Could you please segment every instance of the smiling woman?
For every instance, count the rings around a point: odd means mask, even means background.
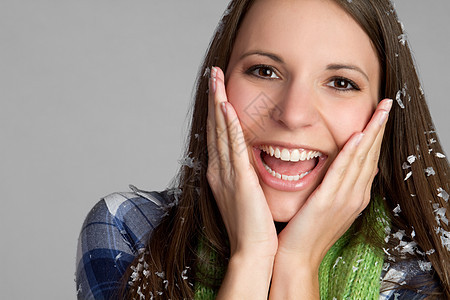
[[[364,30],[336,4],[317,1],[283,2],[257,1],[247,14],[238,32],[225,76],[227,97],[234,108],[242,124],[246,140],[252,141],[252,147],[257,148],[256,155],[248,154],[261,182],[261,186],[275,221],[288,221],[297,213],[311,193],[318,187],[329,167],[351,135],[364,129],[375,109],[379,99],[380,67],[376,51]],[[248,106],[261,92],[281,113],[260,123],[244,112]],[[311,151],[321,152],[313,160],[309,159],[294,163],[287,163],[277,157],[277,153],[298,152],[302,154]],[[262,161],[259,149],[261,145],[274,147],[275,156],[267,156]],[[286,176],[298,176],[298,180],[290,180]],[[266,166],[271,176],[267,176]]]
[[[448,205],[449,167],[436,136],[407,44],[398,38],[404,34],[389,0],[309,0],[257,1],[235,0],[230,3],[214,36],[199,75],[187,153],[175,187],[162,193],[146,192],[133,187],[133,193],[118,193],[107,196],[89,213],[81,234],[77,282],[80,289],[79,298],[176,299],[286,299],[417,299],[450,297],[450,234],[446,211]],[[400,104],[393,106],[393,98]]]

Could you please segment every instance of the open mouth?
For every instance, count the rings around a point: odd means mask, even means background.
[[[322,153],[318,151],[301,149],[292,149],[280,148],[266,145],[259,146],[261,161],[264,167],[269,174],[276,178],[287,181],[298,181],[311,173],[318,164],[321,157],[322,157]]]

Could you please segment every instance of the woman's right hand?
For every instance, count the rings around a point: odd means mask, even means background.
[[[220,68],[212,67],[209,88],[209,96],[207,129],[208,161],[207,178],[225,225],[229,238],[231,255],[229,265],[218,298],[238,298],[267,299],[267,295],[273,266],[273,262],[278,246],[278,239],[272,216],[254,169],[249,160],[249,156],[242,129],[237,115],[233,107],[227,100],[224,82],[224,74]]]

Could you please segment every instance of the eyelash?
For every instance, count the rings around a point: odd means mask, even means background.
[[[247,69],[246,74],[254,76],[260,79],[264,79],[273,80],[281,78],[277,74],[276,70],[271,66],[262,64],[258,64],[260,65],[254,65]],[[337,76],[330,79],[328,84],[326,85],[338,91],[339,92],[347,92],[355,90],[355,91],[359,91],[361,90],[357,84],[353,81],[347,78],[339,76]],[[255,74],[254,72],[262,69],[266,69],[271,71],[273,76],[274,75],[278,77],[276,78],[269,77],[258,75],[260,74]],[[339,80],[344,82],[347,84],[345,85],[350,85],[350,88],[341,88],[332,86],[331,83]]]

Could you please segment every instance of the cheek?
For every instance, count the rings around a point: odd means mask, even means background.
[[[328,125],[339,149],[341,149],[348,140],[354,133],[363,131],[372,116],[375,109],[373,104],[370,102],[365,102],[365,103],[342,106],[327,110]]]
[[[233,80],[229,80],[227,83],[226,88],[227,100],[230,102],[240,118],[242,117],[242,112],[244,111],[245,107],[248,103],[249,102],[248,97],[249,92],[244,88]]]
[[[256,135],[259,127],[266,122],[260,119],[267,115],[267,103],[265,103],[261,96],[261,90],[249,84],[242,84],[244,81],[232,77],[227,83],[226,90],[228,100],[232,105],[238,116],[242,127],[248,139],[250,135]]]

